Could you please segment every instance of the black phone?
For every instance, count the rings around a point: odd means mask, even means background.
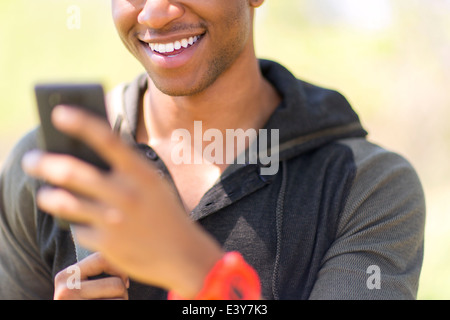
[[[35,86],[35,91],[41,126],[40,146],[43,150],[54,153],[69,154],[94,165],[104,170],[109,170],[108,164],[90,148],[80,141],[61,132],[54,127],[51,120],[51,114],[55,106],[60,105],[71,105],[85,109],[107,121],[107,117],[103,87],[98,84],[41,84]]]
[[[40,121],[39,147],[43,150],[48,152],[72,155],[103,170],[108,171],[110,167],[100,156],[84,143],[79,140],[64,133],[55,128],[51,120],[51,114],[55,106],[60,105],[70,105],[85,109],[107,121],[107,117],[103,87],[99,84],[77,84],[64,83],[60,84],[39,84],[35,86],[35,92]],[[58,220],[61,227],[67,229],[69,228],[69,222]]]

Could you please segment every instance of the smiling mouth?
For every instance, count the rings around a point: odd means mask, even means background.
[[[200,34],[202,35],[193,36],[186,38],[180,39],[173,42],[165,43],[147,43],[147,44],[153,52],[162,55],[170,57],[170,56],[174,56],[179,54],[185,50],[193,46],[197,43],[203,38],[204,34]]]

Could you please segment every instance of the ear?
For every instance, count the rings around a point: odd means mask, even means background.
[[[261,6],[264,2],[264,0],[247,0],[249,1],[249,5],[252,7],[256,8]]]

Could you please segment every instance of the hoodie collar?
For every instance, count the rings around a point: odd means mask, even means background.
[[[322,88],[298,79],[283,66],[275,62],[267,60],[259,60],[262,74],[275,88],[282,98],[282,102],[269,119],[264,128],[268,130],[279,129],[279,160],[281,161],[339,139],[354,137],[364,137],[368,134],[363,128],[358,117],[346,99],[339,93],[333,90]],[[130,141],[135,141],[138,118],[138,110],[139,102],[147,87],[147,74],[143,73],[129,84],[120,88],[122,97],[120,100],[122,113],[119,127],[117,121],[113,121],[123,137]]]

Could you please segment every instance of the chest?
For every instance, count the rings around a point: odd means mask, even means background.
[[[171,149],[163,148],[157,148],[156,151],[158,154],[161,161],[158,161],[160,166],[167,170],[185,207],[187,213],[191,212],[199,203],[202,198],[219,180],[227,165],[214,164],[203,161],[200,163],[174,163],[171,153]]]
[[[330,165],[337,166],[339,161],[333,161],[328,165],[321,164],[316,158],[303,157],[280,166],[280,173],[270,177],[262,177],[257,168],[246,166],[227,176],[217,185],[212,168],[198,167],[169,167],[172,178],[188,207],[196,206],[192,213],[192,218],[217,240],[225,251],[237,250],[243,254],[246,259],[257,271],[260,276],[264,297],[271,299],[275,297],[287,299],[307,299],[321,266],[325,254],[335,239],[337,222],[346,193],[348,182],[354,175],[349,173],[336,176],[327,174]],[[55,268],[54,259],[62,255],[70,255],[70,259],[75,259],[73,250],[58,250],[56,255],[54,250],[73,240],[69,233],[62,235],[67,237],[63,244],[52,231],[53,243],[42,255],[48,257],[49,264]],[[163,299],[167,296],[162,290],[133,282],[130,289],[130,298]],[[49,216],[43,213],[38,220],[38,230],[48,230]],[[40,235],[42,243],[49,243],[48,238]],[[210,172],[212,177],[208,178],[200,172]],[[55,271],[60,270],[60,265],[56,265]],[[53,220],[52,225],[57,228]]]
[[[167,169],[170,173],[173,181],[184,204],[187,212],[191,212],[197,205],[207,191],[213,187],[220,178],[221,170],[215,166],[209,165],[189,164],[191,165],[169,165]]]

